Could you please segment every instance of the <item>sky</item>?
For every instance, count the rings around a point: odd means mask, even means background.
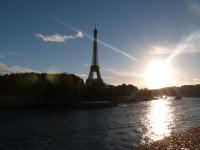
[[[0,0],[0,7],[0,74],[16,72],[50,72],[54,73],[66,72],[75,74],[85,79],[87,78],[92,58],[92,49],[93,45],[92,40],[94,25],[96,24],[98,32],[98,40],[99,38],[98,49],[100,70],[103,80],[107,83],[116,85],[124,83],[136,85],[141,88],[154,88],[145,76],[148,74],[149,64],[156,61],[166,62],[170,64],[170,81],[164,86],[192,84],[200,84],[200,72],[199,68],[200,60],[200,1],[196,0],[113,0],[78,0],[19,0],[15,1],[7,0]],[[160,72],[166,73],[160,67]],[[155,70],[159,70],[159,66]]]

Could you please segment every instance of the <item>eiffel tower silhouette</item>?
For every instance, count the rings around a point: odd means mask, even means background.
[[[104,85],[104,83],[101,77],[99,69],[98,60],[98,56],[97,41],[97,33],[96,24],[93,32],[94,33],[93,46],[93,52],[92,63],[90,69],[89,76],[88,74],[88,79],[86,80],[86,84],[92,86],[100,86]],[[96,74],[96,79],[94,76],[95,72]]]

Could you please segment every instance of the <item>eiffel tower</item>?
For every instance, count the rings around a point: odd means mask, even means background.
[[[90,86],[100,86],[104,85],[104,83],[102,79],[101,80],[100,70],[99,72],[98,57],[97,41],[97,33],[96,24],[93,32],[94,33],[93,46],[93,52],[92,63],[90,69],[89,75],[87,81],[86,79],[86,84]],[[93,75],[96,73],[96,76]]]

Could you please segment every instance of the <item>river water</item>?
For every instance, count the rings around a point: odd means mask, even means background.
[[[106,150],[126,150],[135,149],[134,147],[138,145],[161,139],[166,136],[188,128],[200,126],[200,99],[194,98],[184,98],[181,100],[174,100],[170,99],[164,99],[148,101],[137,102],[127,105],[121,105],[117,107],[99,109],[81,110],[44,110],[40,109],[30,110],[0,111],[0,150],[59,150]]]

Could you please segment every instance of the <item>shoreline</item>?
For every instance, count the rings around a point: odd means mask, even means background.
[[[15,109],[22,108],[26,109],[33,108],[53,108],[58,109],[56,108],[76,109],[87,109],[104,108],[113,107],[117,106],[121,104],[129,104],[137,102],[147,101],[158,100],[155,98],[148,98],[144,99],[140,98],[135,99],[128,97],[122,96],[118,96],[120,97],[61,97],[50,99],[52,98],[49,99],[45,97],[0,97],[0,108],[3,109]]]
[[[75,108],[80,108],[88,106],[91,108],[93,107],[91,106],[98,107],[111,107],[121,103],[131,103],[140,101],[144,101],[145,100],[133,99],[128,96],[117,96],[108,97],[110,96],[102,97],[58,97],[54,98],[40,97],[6,97],[8,96],[2,97],[0,95],[0,108],[12,108],[16,107],[16,108],[20,107],[25,107],[29,108],[31,107],[35,108],[40,107],[56,107]],[[153,100],[153,98],[151,99],[145,99],[148,100]]]
[[[200,127],[194,127],[196,128],[191,128],[187,130],[182,131],[177,133],[175,133],[170,136],[164,138],[160,140],[152,142],[148,144],[142,145],[137,147],[136,149],[141,150],[164,150],[162,149],[171,150],[199,150],[200,148]]]

